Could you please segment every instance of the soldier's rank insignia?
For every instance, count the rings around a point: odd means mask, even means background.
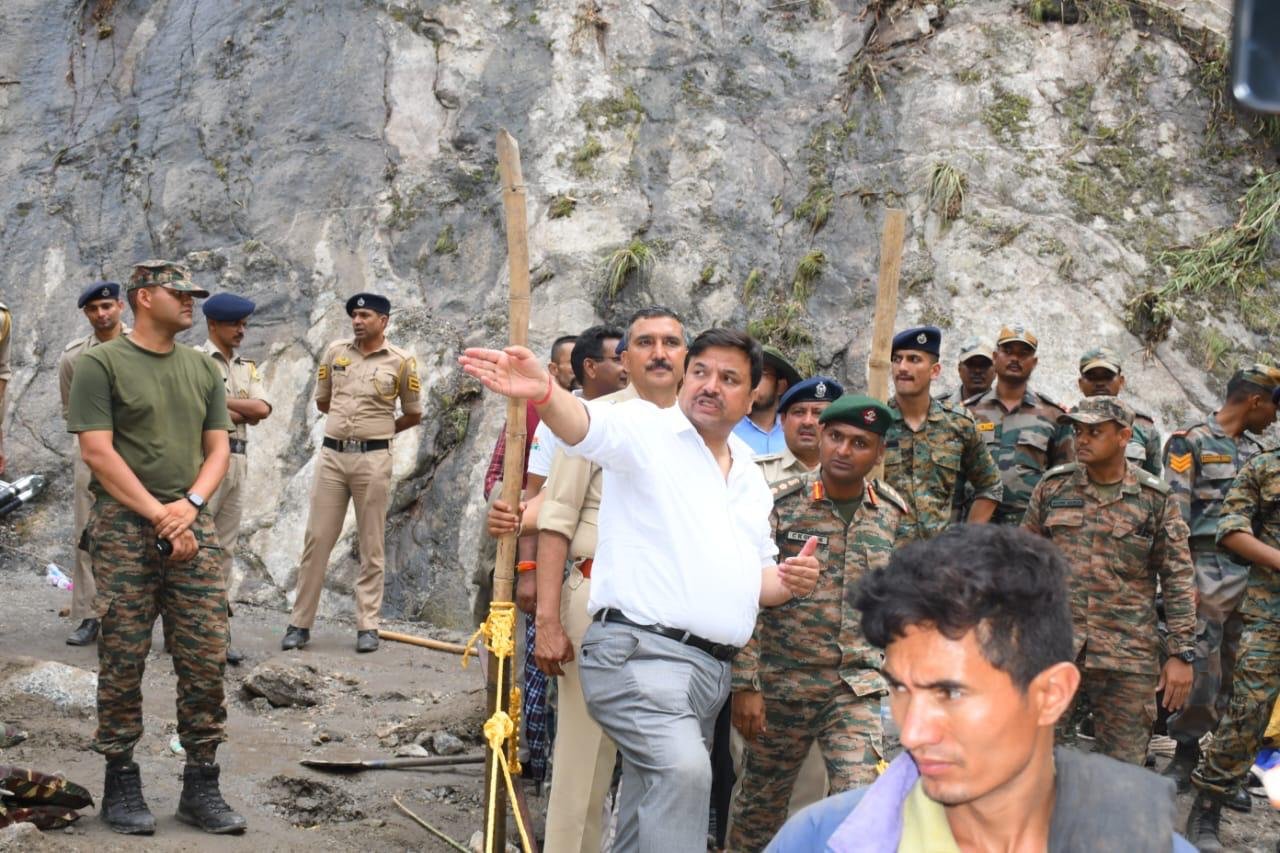
[[[1202,464],[1228,464],[1232,462],[1231,456],[1224,454],[1202,454],[1201,461]]]
[[[317,377],[319,381],[325,381],[328,376],[328,366],[325,364],[319,364],[317,372]]]
[[[1169,465],[1170,469],[1177,473],[1184,473],[1191,469],[1192,461],[1192,453],[1186,453],[1184,454],[1171,454],[1169,458]]]
[[[981,432],[993,431],[995,428],[994,422],[986,422],[982,423],[976,423],[976,429]]]

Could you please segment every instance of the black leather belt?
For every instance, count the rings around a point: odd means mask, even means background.
[[[229,438],[230,452],[232,453],[245,454],[247,451],[247,440],[245,439]]]
[[[389,439],[361,440],[341,440],[325,436],[322,443],[324,447],[340,452],[366,452],[387,449],[389,445]]]
[[[640,624],[628,618],[617,609],[605,608],[593,615],[593,621],[622,624],[665,637],[701,650],[722,661],[731,661],[740,648],[727,644],[715,643],[687,631],[654,624]]]

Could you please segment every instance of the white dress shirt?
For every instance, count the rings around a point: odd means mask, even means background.
[[[608,406],[589,406],[591,421],[586,437],[576,446],[564,446],[566,454],[583,456],[600,465],[604,472],[597,547],[588,606],[592,615],[603,608],[616,608],[633,621],[685,630],[714,642],[742,646],[750,639],[758,612],[762,568],[773,564],[778,551],[768,523],[774,500],[746,442],[729,436],[732,463],[727,480],[707,445],[677,405],[664,410],[640,398]]]
[[[550,473],[556,452],[564,446],[564,442],[551,431],[550,427],[540,420],[535,430],[530,446],[526,469],[528,474],[532,474],[546,478]],[[575,397],[583,398],[581,389],[577,389],[572,392]]]

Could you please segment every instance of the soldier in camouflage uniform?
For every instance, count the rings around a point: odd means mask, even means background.
[[[1057,403],[1029,388],[1029,381],[1037,362],[1038,338],[1022,326],[1006,326],[999,331],[994,359],[997,380],[995,388],[965,404],[976,421],[976,428],[1000,470],[1004,489],[1002,500],[991,518],[992,522],[1015,525],[1021,522],[1033,489],[1047,470],[1074,458],[1069,431],[1058,427],[1057,419],[1065,410]]]
[[[1221,503],[1242,465],[1263,448],[1245,432],[1261,433],[1275,421],[1276,411],[1270,395],[1280,383],[1280,371],[1260,364],[1237,372],[1228,383],[1226,401],[1216,413],[1173,433],[1165,447],[1165,477],[1172,487],[1180,509],[1191,530],[1190,544],[1198,590],[1196,678],[1188,705],[1168,722],[1169,735],[1177,741],[1176,755],[1162,774],[1174,780],[1180,791],[1190,790],[1190,775],[1199,757],[1199,739],[1214,728],[1230,700],[1232,674],[1243,623],[1237,609],[1243,596],[1249,572],[1247,563],[1216,544]],[[1245,793],[1238,802],[1247,806],[1249,799]]]
[[[778,410],[786,447],[781,453],[759,455],[753,458],[764,474],[767,482],[772,483],[808,473],[818,467],[819,417],[828,405],[843,394],[843,386],[831,377],[815,376],[798,383],[787,390],[780,400]]]
[[[973,417],[961,407],[930,398],[931,383],[940,374],[941,331],[935,326],[909,328],[893,338],[891,359],[894,397],[889,404],[900,416],[891,423],[885,438],[885,480],[911,504],[915,528],[910,539],[924,539],[941,533],[951,523],[956,495],[967,484],[974,496],[967,520],[976,523],[988,521],[1003,495],[1002,479],[987,447],[978,434]]]
[[[864,573],[887,562],[910,517],[906,502],[889,486],[865,479],[883,455],[883,435],[893,415],[884,404],[861,395],[844,395],[821,415],[820,467],[817,472],[775,484],[772,528],[783,557],[797,554],[811,536],[819,537],[817,556],[824,569],[811,595],[761,612],[752,639],[733,662],[733,723],[747,740],[744,773],[734,810],[730,849],[744,851],[762,850],[784,821],[793,784],[813,741],[818,740],[834,793],[873,781],[880,751],[879,701],[887,686],[878,671],[883,658],[861,635],[856,615],[849,606],[853,588]]]
[[[1180,708],[1191,686],[1194,655],[1194,576],[1187,545],[1188,531],[1167,484],[1127,461],[1123,451],[1131,437],[1132,410],[1116,397],[1087,397],[1060,420],[1074,426],[1078,461],[1051,469],[1034,491],[1022,526],[1027,530],[1054,540],[1069,564],[1075,659],[1082,670],[1082,687],[1094,709],[1097,752],[1140,765],[1144,762],[1155,715],[1155,693],[1163,687],[1165,707]],[[1155,602],[1157,577],[1165,598],[1169,658],[1161,671]]]
[[[222,800],[215,751],[225,736],[224,670],[227,641],[227,604],[213,517],[202,509],[225,475],[229,457],[228,433],[232,428],[219,371],[206,356],[174,341],[177,333],[192,326],[193,298],[207,296],[182,265],[158,260],[136,264],[128,286],[128,299],[135,316],[134,332],[85,351],[77,361],[70,393],[68,430],[78,434],[81,454],[92,473],[93,506],[86,534],[96,583],[94,610],[100,621],[98,701],[98,727],[93,746],[107,761],[101,815],[113,830],[128,834],[152,834],[156,823],[143,798],[139,769],[131,756],[143,732],[141,683],[157,613],[162,612],[173,633],[173,664],[178,686],[177,729],[187,759],[177,817],[212,833],[242,832],[246,822]]]
[[[936,395],[938,400],[960,404],[972,398],[985,393],[991,388],[996,376],[992,359],[995,347],[988,337],[971,336],[962,343],[957,362],[959,388]]]
[[[1244,620],[1243,640],[1232,678],[1233,688],[1230,703],[1192,778],[1200,792],[1189,816],[1186,837],[1202,851],[1223,850],[1219,837],[1220,807],[1245,778],[1262,744],[1271,710],[1280,694],[1280,450],[1270,450],[1255,456],[1244,465],[1222,503],[1217,533],[1218,543],[1251,565],[1247,588],[1240,610]],[[1280,387],[1271,396],[1274,403],[1280,404]]]
[[[1125,385],[1125,378],[1122,374],[1122,363],[1118,355],[1110,347],[1096,347],[1083,354],[1080,359],[1078,383],[1083,396],[1119,396]],[[1151,417],[1134,409],[1133,435],[1126,449],[1127,459],[1157,477],[1161,476],[1161,436]]]

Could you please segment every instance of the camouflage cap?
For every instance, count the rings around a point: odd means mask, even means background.
[[[209,292],[195,284],[191,277],[190,270],[183,264],[160,259],[150,259],[135,264],[127,287],[129,291],[143,287],[163,286],[175,291],[192,293],[195,297],[204,298],[209,296]]]
[[[1273,390],[1280,386],[1280,369],[1259,363],[1255,363],[1237,371],[1231,378],[1231,383],[1246,381],[1268,390]]]
[[[968,338],[962,343],[958,359],[958,363],[966,363],[970,358],[981,356],[991,361],[996,347],[988,338],[974,335]]]
[[[1061,424],[1075,423],[1098,424],[1110,421],[1114,421],[1125,427],[1131,427],[1134,419],[1134,411],[1118,397],[1102,395],[1083,399],[1067,413],[1060,415],[1056,420]]]
[[[1100,346],[1089,350],[1082,355],[1079,362],[1079,373],[1083,374],[1097,367],[1104,368],[1116,374],[1121,373],[1122,363],[1120,357],[1110,347]]]
[[[1001,327],[996,340],[996,347],[1013,342],[1023,342],[1034,350],[1038,348],[1038,338],[1028,329],[1021,325],[1006,326]]]

